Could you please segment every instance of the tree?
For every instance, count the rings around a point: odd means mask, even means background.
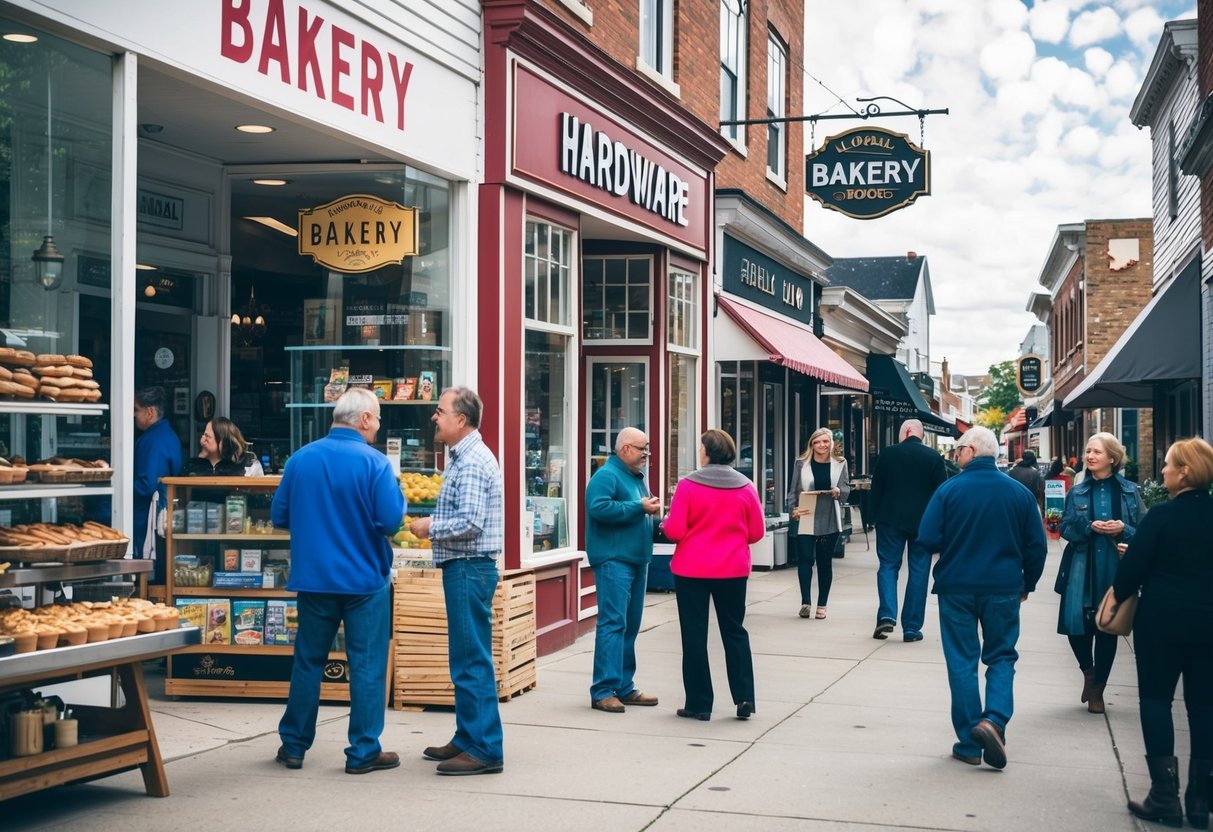
[[[1005,427],[1008,417],[1008,413],[1000,407],[987,407],[979,411],[974,421],[978,425],[989,429],[994,432],[996,436],[1001,436],[1001,430]]]
[[[1020,393],[1017,386],[1014,362],[1009,360],[989,367],[989,372],[993,381],[983,394],[983,404],[985,408],[1000,408],[1003,412],[1005,425],[1005,416],[1021,404]]]

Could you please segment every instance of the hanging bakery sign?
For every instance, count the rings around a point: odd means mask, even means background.
[[[827,208],[857,219],[871,219],[883,216],[913,203],[918,197],[930,194],[930,153],[913,144],[905,134],[872,127],[861,127],[827,138],[821,147],[806,157],[806,189],[809,195]]]
[[[405,257],[417,255],[419,248],[419,232],[416,208],[411,208],[370,195],[358,194],[345,196],[320,206],[299,211],[298,234],[298,250],[301,255],[310,255],[317,263],[337,272],[348,273],[368,272],[393,263],[402,263]]]

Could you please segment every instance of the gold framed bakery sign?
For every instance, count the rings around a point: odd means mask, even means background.
[[[321,206],[299,210],[298,233],[298,248],[300,255],[310,255],[315,262],[334,271],[345,273],[364,273],[395,263],[402,263],[405,257],[417,255],[419,248],[418,210],[366,194],[346,195]]]
[[[874,127],[861,127],[827,138],[822,146],[806,157],[806,189],[809,195],[827,208],[857,219],[874,219],[912,204],[918,197],[930,194],[930,153],[912,143],[905,134]]]

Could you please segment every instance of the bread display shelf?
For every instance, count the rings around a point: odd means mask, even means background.
[[[114,472],[112,468],[91,468],[57,467],[47,470],[39,470],[36,466],[30,468],[26,478],[27,482],[48,484],[59,483],[86,483],[109,482],[112,478]]]
[[[174,532],[172,536],[175,540],[182,541],[230,540],[237,541],[290,541],[290,533],[266,534],[231,534],[215,533],[209,534],[201,533],[191,534]]]
[[[133,660],[144,661],[190,645],[200,644],[201,633],[198,627],[187,626],[175,629],[143,634],[74,646],[43,650],[0,658],[0,686],[23,684],[34,679],[47,679],[57,673],[72,675],[91,669]]]
[[[54,582],[84,581],[119,575],[147,575],[153,571],[153,562],[149,560],[121,559],[119,560],[95,561],[62,565],[49,565],[27,568],[11,568],[0,575],[0,588],[22,586],[29,586]]]
[[[42,415],[69,416],[75,415],[80,416],[99,415],[110,409],[109,405],[104,403],[58,403],[42,400],[0,400],[0,413]]]
[[[1,546],[0,551],[0,561],[15,561],[29,563],[72,563],[120,559],[125,557],[130,542],[128,538],[118,540],[100,541],[89,543],[75,543],[65,546],[48,545],[41,547]]]
[[[238,598],[244,597],[261,598],[296,598],[296,593],[285,589],[267,588],[215,587],[191,587],[174,584],[174,596],[179,599],[216,597],[221,598],[227,597]]]
[[[27,483],[8,485],[0,484],[0,500],[24,500],[48,498],[64,498],[107,495],[113,495],[113,489],[109,483],[92,485],[83,483]]]

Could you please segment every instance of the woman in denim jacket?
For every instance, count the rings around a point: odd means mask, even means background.
[[[1059,611],[1058,632],[1067,636],[1085,680],[1080,701],[1087,703],[1089,712],[1099,714],[1105,711],[1103,693],[1115,658],[1118,637],[1096,631],[1093,613],[1114,578],[1119,558],[1117,544],[1131,540],[1146,509],[1137,486],[1115,473],[1125,460],[1124,446],[1111,433],[1099,432],[1088,440],[1084,454],[1086,476],[1068,492],[1060,527],[1062,537],[1067,540],[1054,589],[1062,596]]]

